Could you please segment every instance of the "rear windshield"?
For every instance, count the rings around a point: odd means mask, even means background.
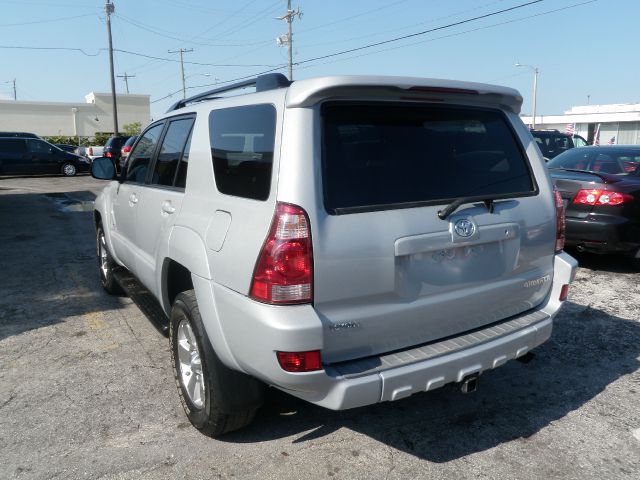
[[[547,167],[553,169],[566,169],[617,175],[629,175],[636,176],[640,175],[640,148],[619,148],[607,146],[602,148],[594,147],[588,147],[573,149],[558,156],[548,163]]]
[[[459,197],[481,197],[502,198],[535,194],[536,188],[522,150],[501,111],[466,107],[449,107],[425,105],[363,104],[329,103],[323,106],[323,184],[326,210],[333,214],[406,207],[447,202]]]

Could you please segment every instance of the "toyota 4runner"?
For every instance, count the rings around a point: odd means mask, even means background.
[[[522,99],[516,90],[482,84],[408,77],[336,76],[291,82],[277,73],[184,99],[143,132],[131,153],[125,170],[118,178],[109,158],[95,160],[92,170],[95,178],[113,179],[94,202],[101,283],[108,292],[118,291],[117,272],[126,269],[154,295],[168,318],[174,372],[183,407],[192,424],[206,434],[217,435],[248,425],[261,403],[265,384],[318,405],[337,410],[396,400],[458,381],[470,390],[478,375],[524,355],[550,337],[553,319],[567,295],[577,264],[563,249],[564,221],[561,198],[555,193],[538,148],[518,116]],[[253,86],[256,93],[229,94]]]

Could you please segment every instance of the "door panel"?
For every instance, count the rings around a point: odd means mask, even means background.
[[[128,269],[136,275],[135,254],[137,216],[140,185],[123,183],[118,186],[117,193],[112,204],[111,227],[111,237],[115,255],[124,265]]]

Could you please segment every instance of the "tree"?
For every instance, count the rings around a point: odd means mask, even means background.
[[[126,135],[130,136],[139,135],[141,131],[141,122],[132,122],[134,123],[127,124],[123,126],[123,133]]]

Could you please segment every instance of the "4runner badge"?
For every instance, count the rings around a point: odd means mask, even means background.
[[[456,221],[454,225],[454,229],[457,235],[464,237],[469,237],[473,235],[476,231],[476,227],[473,222],[467,219],[461,219]]]

